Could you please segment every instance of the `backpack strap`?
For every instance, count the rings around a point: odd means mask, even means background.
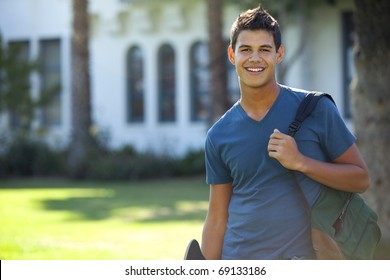
[[[288,135],[293,137],[299,129],[304,120],[308,117],[315,108],[318,102],[322,97],[326,97],[330,99],[334,103],[335,103],[333,99],[329,94],[316,92],[307,93],[305,97],[299,106],[294,120],[290,125]],[[301,200],[306,210],[306,212],[309,222],[311,221],[311,208],[299,183],[299,181],[294,171],[289,170],[291,175],[295,186],[297,190],[297,193]]]
[[[328,98],[335,104],[334,100],[333,99],[330,94],[325,93],[315,92],[311,92],[306,95],[304,99],[301,103],[297,110],[297,113],[294,120],[290,125],[288,134],[293,137],[294,137],[295,133],[298,131],[301,126],[302,122],[309,116],[316,106],[318,102],[322,97],[326,97]]]

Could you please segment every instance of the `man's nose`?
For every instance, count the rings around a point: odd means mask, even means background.
[[[262,58],[260,54],[261,53],[255,52],[253,52],[249,59],[250,62],[257,62],[262,60]]]

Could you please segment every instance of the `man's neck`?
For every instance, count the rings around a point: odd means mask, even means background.
[[[278,96],[281,88],[279,84],[276,83],[266,88],[250,89],[242,90],[241,95],[240,103],[245,112],[249,115],[248,116],[258,121],[264,118],[274,103]]]

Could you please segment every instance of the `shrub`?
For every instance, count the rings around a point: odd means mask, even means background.
[[[189,176],[198,175],[204,173],[204,158],[203,151],[192,151],[181,158],[175,158],[164,155],[157,155],[150,153],[138,153],[133,149],[128,146],[127,147],[115,152],[111,152],[101,156],[97,159],[89,162],[87,170],[86,178],[96,180],[138,180],[145,179],[164,178],[178,176]]]
[[[204,151],[202,150],[198,150],[196,151],[190,151],[183,157],[177,160],[176,164],[175,175],[182,176],[188,176],[204,174],[205,172],[205,164]]]
[[[171,159],[156,156],[152,154],[139,154],[117,153],[111,153],[93,162],[90,162],[86,178],[97,180],[134,180],[167,177],[171,176],[173,174],[171,166],[173,165]]]
[[[44,143],[36,141],[24,139],[25,138],[18,138],[9,145],[4,155],[4,165],[5,175],[12,176],[28,177],[29,176],[39,176],[62,175],[64,171],[64,155],[60,152],[53,151]]]
[[[0,179],[5,178],[6,176],[7,171],[6,168],[4,156],[0,154]]]
[[[92,180],[137,180],[146,179],[165,178],[177,176],[192,176],[204,173],[204,153],[202,150],[194,151],[190,151],[184,156],[179,158],[175,158],[165,155],[158,155],[151,153],[138,153],[132,146],[125,146],[119,150],[111,151],[104,148],[99,148],[89,153],[82,172],[78,178]],[[23,138],[19,138],[8,145],[0,156],[0,178],[12,177],[53,176],[67,176],[66,162],[67,158],[66,152],[53,150],[46,143]]]

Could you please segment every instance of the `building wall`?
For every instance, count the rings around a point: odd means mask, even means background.
[[[206,10],[202,1],[189,2],[179,1],[182,5],[172,6],[160,4],[156,6],[138,5],[127,7],[115,15],[110,15],[108,26],[113,26],[122,19],[121,26],[114,31],[107,30],[104,17],[97,16],[94,26],[95,32],[92,40],[94,108],[94,116],[101,129],[106,130],[110,136],[111,144],[115,147],[130,143],[140,150],[151,150],[165,153],[182,154],[189,148],[197,149],[203,146],[203,141],[206,130],[206,123],[194,123],[190,121],[189,55],[189,50],[194,42],[207,40],[207,31],[204,19],[198,15],[205,15]],[[177,120],[172,123],[159,123],[157,115],[158,99],[157,55],[159,47],[166,43],[172,44],[176,57],[176,104]],[[126,53],[135,44],[141,48],[144,56],[145,101],[145,121],[141,123],[126,123]],[[100,14],[100,7],[92,7],[96,9],[96,14]],[[143,20],[142,24],[137,23]]]
[[[344,87],[344,78],[343,67],[353,67],[353,65],[347,66],[343,65],[343,44],[344,36],[342,28],[342,13],[348,11],[353,11],[352,1],[336,1],[335,6],[321,6],[309,15],[310,24],[306,38],[305,52],[289,71],[286,83],[295,87],[301,87],[306,89],[326,92],[332,95],[342,116],[345,116],[344,101],[346,93]],[[299,32],[293,27],[287,34],[287,40],[288,44],[293,44],[292,49],[298,43],[293,39]],[[347,123],[352,127],[351,119],[346,118]]]
[[[61,63],[62,109],[62,122],[60,126],[52,126],[48,132],[48,140],[55,146],[62,147],[68,142],[68,138],[70,127],[70,53],[71,27],[71,1],[65,0],[53,0],[49,1],[45,0],[20,0],[16,1],[12,0],[0,0],[0,31],[3,37],[6,42],[27,41],[30,43],[30,55],[31,59],[38,59],[40,50],[39,45],[42,40],[55,39],[60,39],[61,49]],[[32,94],[37,97],[40,87],[40,78],[36,73],[31,77],[32,87]],[[6,131],[7,117],[3,113],[3,131]],[[33,123],[33,127],[39,128],[40,124],[38,120]],[[37,120],[39,115],[37,111]]]
[[[192,122],[190,116],[190,47],[197,41],[207,42],[207,25],[205,0],[186,1],[182,0],[160,1],[110,1],[90,0],[91,44],[91,79],[93,118],[97,131],[103,135],[110,146],[116,148],[129,144],[140,150],[172,154],[183,154],[189,149],[202,149],[207,126],[206,122]],[[51,128],[49,135],[52,143],[61,146],[67,143],[70,133],[70,119],[71,77],[70,72],[71,0],[0,0],[0,29],[6,41],[27,40],[31,41],[31,57],[37,57],[39,53],[39,41],[46,38],[61,38],[62,92],[62,125]],[[305,52],[291,68],[287,77],[286,84],[311,90],[319,90],[331,93],[342,109],[343,97],[341,44],[342,40],[340,10],[351,9],[349,1],[337,1],[337,5],[319,9],[310,20],[310,28],[307,36]],[[160,123],[157,116],[158,96],[157,56],[159,47],[165,43],[171,44],[176,54],[176,104],[177,120],[172,123]],[[126,58],[128,50],[136,45],[141,48],[144,56],[145,118],[143,123],[127,123],[126,118],[127,89],[126,82]],[[286,30],[282,30],[286,47],[286,59],[291,56],[297,43],[298,28],[290,25]],[[225,9],[224,18],[224,34],[228,40],[230,25],[240,11],[236,6],[230,6]],[[38,92],[39,79],[36,75],[33,79],[33,92]]]

